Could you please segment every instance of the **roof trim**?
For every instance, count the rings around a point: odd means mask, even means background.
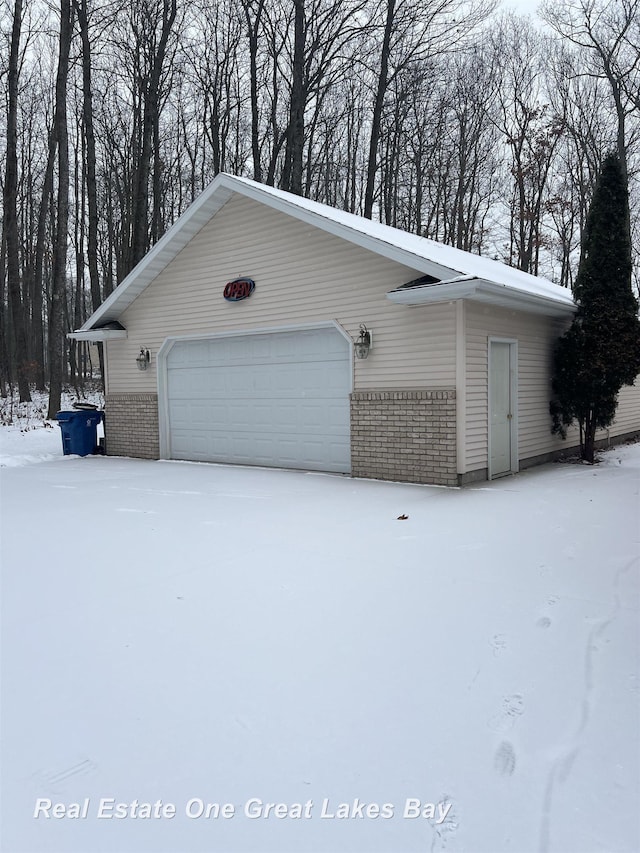
[[[126,309],[227,202],[236,193],[409,268],[445,281],[470,275],[480,278],[504,290],[522,294],[522,310],[527,310],[525,305],[558,304],[563,307],[562,314],[573,311],[573,301],[569,292],[547,280],[535,277],[488,258],[476,255],[351,214],[247,179],[220,173],[199,196],[77,332],[86,332],[119,318]],[[539,298],[526,299],[533,294]]]
[[[386,294],[387,298],[395,304],[413,306],[446,302],[459,299],[467,299],[506,308],[557,317],[569,317],[578,310],[575,303],[563,303],[545,296],[515,290],[503,285],[469,276],[452,279],[435,284],[419,286],[408,290],[395,290]]]
[[[67,334],[67,338],[79,341],[91,341],[95,342],[112,340],[117,339],[125,339],[129,336],[126,329],[111,329],[99,328],[85,331],[79,330],[74,331]]]

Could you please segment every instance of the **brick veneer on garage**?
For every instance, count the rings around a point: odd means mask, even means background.
[[[410,482],[457,485],[456,442],[456,390],[407,390],[403,391],[354,391],[351,396],[351,447],[353,476]]]
[[[106,395],[105,406],[105,425],[106,451],[108,455],[125,456],[153,459],[159,459],[158,394],[148,393],[127,394],[122,392]]]

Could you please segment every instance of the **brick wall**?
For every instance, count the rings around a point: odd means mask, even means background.
[[[457,485],[456,444],[456,402],[454,390],[406,390],[402,391],[371,391],[353,392],[351,396],[351,451],[353,476],[410,482]],[[158,413],[157,393],[116,393],[107,395],[105,409],[106,452],[110,455],[155,459],[159,458]]]
[[[351,447],[353,476],[410,482],[450,485],[457,485],[456,430],[456,390],[407,390],[403,391],[358,391],[351,394]]]
[[[106,451],[108,455],[125,456],[153,459],[159,459],[158,397],[155,393],[115,393],[106,395],[105,406],[105,427]]]

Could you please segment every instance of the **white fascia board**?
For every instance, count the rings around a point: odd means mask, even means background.
[[[127,330],[123,329],[90,329],[85,331],[79,330],[67,334],[67,338],[82,341],[91,341],[95,342],[119,339],[125,339],[128,337]]]
[[[569,316],[577,311],[577,305],[570,299],[557,299],[539,294],[529,293],[479,279],[465,279],[461,277],[450,281],[429,285],[424,285],[405,290],[395,290],[386,294],[387,298],[396,304],[412,306],[447,302],[458,299],[467,299],[513,310],[517,310],[549,316]]]

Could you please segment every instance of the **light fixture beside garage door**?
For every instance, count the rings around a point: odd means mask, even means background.
[[[365,359],[368,357],[372,343],[372,333],[367,328],[365,324],[360,324],[360,329],[359,338],[354,343],[355,354],[358,359]]]
[[[150,361],[150,353],[148,349],[141,347],[139,355],[136,358],[136,362],[138,369],[142,371],[146,371],[149,365]]]

